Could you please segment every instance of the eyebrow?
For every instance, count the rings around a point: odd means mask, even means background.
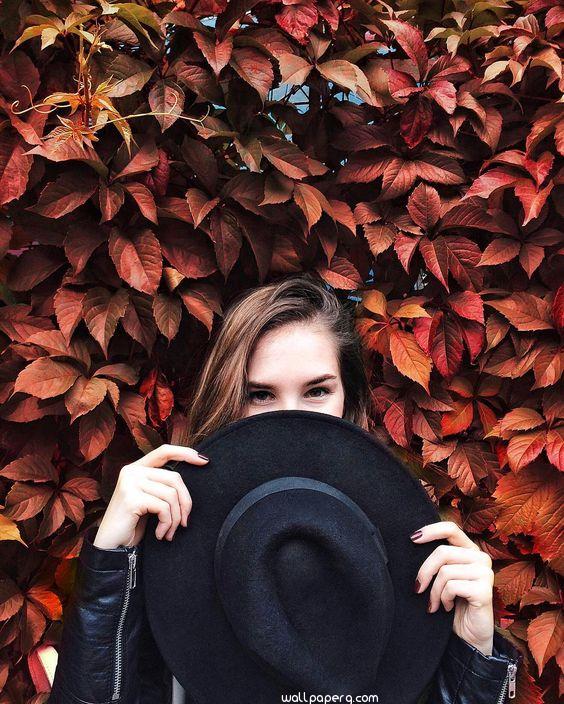
[[[306,382],[305,386],[308,386],[321,383],[321,382],[329,380],[333,380],[337,378],[334,374],[326,374]],[[251,387],[263,389],[272,389],[274,386],[258,382],[249,381],[247,386]]]

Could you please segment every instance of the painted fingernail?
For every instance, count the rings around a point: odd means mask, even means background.
[[[414,540],[422,536],[422,530],[417,530],[409,537],[413,540]]]
[[[198,455],[201,459],[208,460],[210,460],[208,459],[210,458],[205,455],[201,453],[198,453]]]
[[[421,585],[418,579],[416,579],[414,585],[414,592],[418,593],[420,591]]]
[[[429,600],[427,608],[427,612],[430,613],[432,612],[432,604],[431,600]]]
[[[188,524],[190,520],[191,514],[188,514],[186,518],[186,525]]]

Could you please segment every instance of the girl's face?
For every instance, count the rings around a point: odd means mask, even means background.
[[[250,356],[247,369],[249,383],[243,417],[267,411],[284,410],[310,410],[342,417],[344,412],[344,392],[333,338],[325,329],[311,324],[290,323],[262,334]]]

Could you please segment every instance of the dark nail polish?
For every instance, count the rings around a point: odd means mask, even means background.
[[[427,608],[427,612],[430,613],[431,613],[432,608],[432,604],[430,600],[429,600]]]
[[[414,585],[414,590],[417,594],[418,593],[421,587],[421,585],[418,579],[416,579]]]
[[[190,521],[191,515],[192,514],[188,514],[187,518],[186,519],[186,525],[188,525]]]
[[[201,453],[198,453],[198,455],[201,459],[208,460],[210,460],[208,459],[210,458],[205,455]]]
[[[416,531],[409,537],[413,540],[418,538],[422,536],[422,530],[418,530]]]

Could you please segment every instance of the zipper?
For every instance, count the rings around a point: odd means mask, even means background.
[[[517,665],[515,662],[511,661],[508,665],[506,677],[505,678],[496,704],[504,704],[506,692],[507,692],[509,700],[515,698],[516,694],[516,679]]]
[[[137,545],[130,547],[124,547],[128,554],[128,565],[126,589],[120,615],[116,637],[114,668],[114,687],[112,696],[112,700],[119,699],[122,682],[123,650],[123,630],[130,600],[131,591],[135,588],[137,577],[136,571],[137,551]]]

